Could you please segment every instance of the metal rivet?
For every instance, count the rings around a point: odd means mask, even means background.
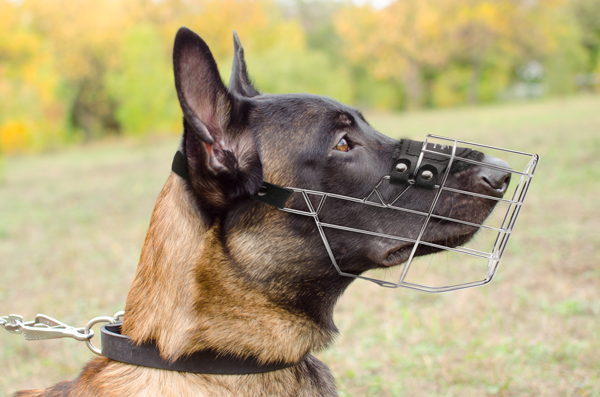
[[[400,173],[403,173],[407,171],[408,169],[407,165],[403,163],[399,163],[395,166],[395,170]]]
[[[424,180],[431,180],[433,177],[434,176],[432,172],[428,170],[424,170],[421,174],[421,178]]]
[[[262,196],[261,197],[266,195],[267,193],[267,187],[264,185],[262,186],[261,187],[257,193],[258,196]]]

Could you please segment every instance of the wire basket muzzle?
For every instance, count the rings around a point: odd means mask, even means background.
[[[394,166],[390,173],[379,180],[365,198],[357,198],[325,192],[288,187],[293,195],[300,195],[304,203],[303,209],[281,206],[279,210],[313,218],[333,266],[340,275],[367,280],[389,288],[404,287],[429,292],[442,292],[474,287],[489,283],[496,273],[522,207],[539,159],[537,155],[428,134],[416,151],[414,141],[409,141],[412,148],[400,148],[409,144],[403,140],[394,156]],[[393,255],[403,256],[402,263],[361,274],[349,273],[330,242],[331,233],[347,233],[356,240],[356,236],[370,236],[403,248]],[[349,223],[327,221],[327,210],[339,199],[349,204],[368,206],[381,216],[383,209],[387,217],[409,217],[414,220],[409,230],[387,230],[375,227],[361,228]],[[476,166],[479,173],[505,173],[510,175],[511,183],[503,194],[489,194],[448,183],[450,174],[458,169],[462,171]],[[441,208],[449,202],[490,202],[489,208],[494,210],[482,220],[470,215],[468,211],[454,211]],[[440,227],[455,230],[464,230],[476,234],[464,244],[460,244],[461,236],[444,239],[431,238]],[[419,190],[427,191],[418,207],[406,205],[410,196]],[[470,155],[476,151],[503,159],[510,167],[501,162],[488,162],[476,155]],[[396,193],[390,196],[390,185],[396,186]],[[419,255],[436,252],[436,255]]]

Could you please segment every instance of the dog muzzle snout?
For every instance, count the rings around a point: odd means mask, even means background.
[[[404,139],[402,139],[392,154],[392,159],[395,160],[389,175],[389,180],[391,184],[414,184],[416,188],[434,189],[439,178],[446,169],[453,159],[457,158],[477,160],[481,160],[485,155],[470,148]],[[471,163],[454,161],[453,166],[450,170],[451,174],[475,165]]]
[[[430,292],[442,292],[479,286],[489,283],[495,275],[527,193],[539,159],[537,155],[427,134],[425,141],[401,140],[392,157],[394,161],[391,170],[376,181],[366,197],[354,197],[294,187],[281,187],[264,182],[263,189],[252,198],[275,206],[285,212],[313,218],[333,266],[341,276],[365,279],[389,288],[405,287]],[[378,239],[379,243],[391,247],[381,267],[360,275],[346,270],[332,248],[329,237],[330,233],[354,233]],[[339,222],[325,221],[331,203],[338,200],[379,209],[375,213],[381,216],[381,209],[387,210],[385,217],[410,217],[414,227],[410,230],[370,230]],[[300,195],[306,209],[293,208],[285,204],[291,195]],[[490,152],[504,158],[510,158],[511,169],[505,161],[489,156]],[[421,208],[414,208],[414,197],[422,197]],[[446,254],[424,259],[418,257],[437,252]],[[384,218],[380,224],[390,224]],[[476,232],[478,239],[471,239]]]

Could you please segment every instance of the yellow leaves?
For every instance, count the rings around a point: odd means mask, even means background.
[[[375,67],[388,77],[397,77],[401,64],[410,61],[428,68],[442,68],[450,60],[457,57],[465,59],[470,62],[487,57],[490,53],[499,49],[512,54],[537,45],[543,50],[561,30],[562,26],[553,24],[552,11],[563,0],[545,0],[546,8],[533,4],[529,6],[509,0],[397,0],[387,7],[377,11],[367,6],[348,8],[339,13],[335,20],[336,29],[346,43],[348,58],[356,62],[372,62],[367,58],[378,59],[386,64]],[[530,44],[532,40],[530,36],[539,36],[538,42]]]
[[[58,65],[63,73],[73,79],[79,79],[96,72],[96,65],[99,61],[106,62],[115,61],[111,55],[119,43],[121,32],[132,23],[132,16],[124,11],[128,4],[137,3],[139,0],[132,0],[125,2],[114,0],[91,1],[87,0],[23,0],[20,11],[21,15],[27,15],[29,20],[23,27],[27,27],[29,31],[38,35],[38,40],[42,39],[53,53]]]
[[[348,59],[353,62],[364,62],[370,55],[378,41],[379,37],[376,33],[379,16],[370,6],[366,5],[360,7],[347,7],[341,10],[334,18],[334,24],[338,33],[343,39],[346,45],[345,54]]]
[[[440,39],[443,32],[442,27],[445,22],[441,17],[440,13],[436,10],[431,7],[429,3],[422,3],[427,6],[417,17],[415,23],[415,28],[419,31],[427,32],[427,35],[433,39]]]
[[[163,3],[161,12],[166,12],[165,8],[171,8],[170,13],[177,16],[166,22],[168,26],[168,35],[170,42],[179,26],[186,26],[199,33],[202,38],[211,45],[211,50],[217,60],[231,57],[233,45],[232,32],[236,29],[245,47],[254,51],[260,51],[285,38],[286,30],[296,22],[285,20],[275,2],[271,0],[201,0],[188,3],[181,3],[174,1],[167,1]]]
[[[344,55],[355,65],[366,70],[380,81],[394,82],[401,85],[408,106],[415,105],[451,106],[480,98],[493,101],[515,80],[514,70],[532,60],[543,62],[565,51],[576,53],[578,33],[569,9],[572,2],[568,0],[546,0],[526,1],[504,0],[397,0],[380,10],[369,7],[350,7],[339,13],[335,19],[336,30],[344,43]],[[563,74],[562,80],[572,80],[573,76]]]
[[[61,141],[104,135],[107,131],[142,134],[171,128],[181,121],[175,102],[170,64],[173,38],[180,25],[197,31],[209,45],[227,82],[233,47],[232,30],[237,30],[244,46],[251,74],[266,92],[307,91],[327,95],[363,106],[406,107],[423,105],[452,106],[471,98],[493,98],[514,79],[514,70],[531,59],[541,60],[578,41],[577,26],[568,23],[569,14],[564,11],[572,0],[396,0],[383,9],[338,2],[300,2],[272,0],[0,0],[0,98],[12,98],[0,103],[0,126],[5,130],[2,151],[18,151],[22,145],[42,148]],[[322,20],[308,19],[302,8],[323,11]],[[27,121],[20,130],[16,127],[15,120]],[[499,83],[479,82],[479,76]]]
[[[457,3],[456,12],[456,17],[455,21],[450,21],[459,24],[471,22],[472,23],[481,23],[494,30],[500,30],[503,24],[507,23],[506,17],[510,10],[511,5],[507,2],[491,1],[479,1],[477,2]]]
[[[181,120],[172,81],[171,61],[172,41],[179,26],[187,26],[198,32],[209,45],[222,70],[227,75],[233,48],[232,30],[237,30],[252,63],[252,58],[282,62],[283,54],[304,57],[307,53],[306,36],[298,18],[285,18],[277,0],[63,0],[0,0],[0,96],[11,101],[0,101],[0,124],[5,128],[3,152],[19,151],[24,146],[41,148],[68,140],[77,140],[78,134],[88,137],[105,135],[107,130],[138,134],[169,129],[179,130]],[[311,63],[328,64],[323,54],[310,54]],[[28,121],[19,130],[13,122],[7,126],[3,122],[16,119]],[[293,59],[285,60],[289,66]]]
[[[355,65],[359,65],[369,70],[370,74],[379,80],[384,80],[394,72],[389,69],[389,65],[393,62],[392,58],[397,58],[396,53],[390,53],[382,54],[383,50],[380,43],[382,37],[378,34],[381,15],[377,11],[367,4],[360,7],[354,7],[348,6],[343,8],[334,16],[333,23],[343,45],[342,52],[346,59]],[[386,57],[387,62],[379,62],[379,55]],[[401,69],[401,64],[397,64],[396,69]]]
[[[0,154],[11,154],[24,152],[28,146],[29,137],[28,134],[27,129],[24,123],[19,121],[12,120],[6,122],[2,125],[0,125]]]
[[[347,55],[349,59],[364,66],[371,67],[370,71],[381,79],[391,78],[397,80],[401,79],[410,67],[409,63],[416,63],[441,67],[447,61],[448,52],[444,45],[445,26],[446,22],[443,2],[434,0],[402,0],[393,3],[384,9],[376,10],[368,6],[345,9],[335,17],[336,30],[346,44]]]
[[[16,6],[13,2],[6,0],[0,0],[0,37],[2,37],[4,33],[9,32],[15,25],[16,16],[17,14],[15,10]]]

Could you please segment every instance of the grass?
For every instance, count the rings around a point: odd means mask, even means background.
[[[436,295],[402,289],[389,290],[361,280],[354,283],[339,302],[334,316],[342,334],[335,345],[318,356],[335,372],[341,396],[563,396],[567,395],[600,396],[600,205],[600,96],[587,96],[560,100],[404,114],[372,114],[368,117],[374,126],[390,136],[420,139],[431,133],[540,154],[541,161],[523,210],[495,280],[485,287]],[[0,190],[0,316],[15,312],[31,320],[39,311],[74,325],[84,326],[91,317],[112,314],[123,307],[155,200],[167,176],[178,138],[159,138],[146,142],[115,141],[38,156],[6,159]],[[73,340],[27,342],[0,329],[0,394],[8,395],[21,388],[42,387],[74,377],[92,355],[84,345]]]

